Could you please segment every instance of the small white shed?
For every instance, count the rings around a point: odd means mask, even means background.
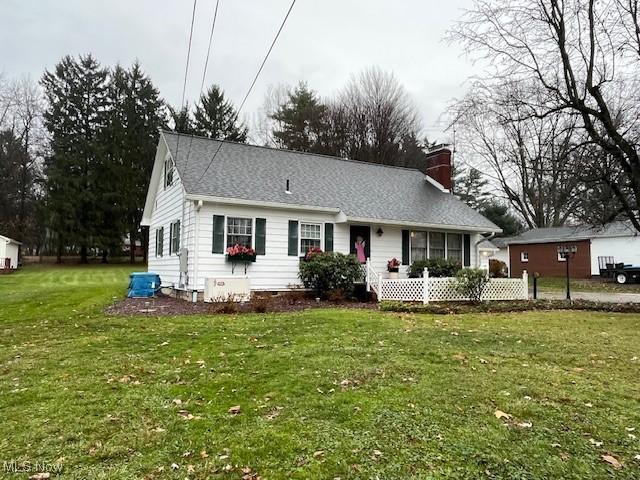
[[[22,243],[7,237],[0,235],[0,269],[16,269],[18,266],[18,259],[19,247]]]

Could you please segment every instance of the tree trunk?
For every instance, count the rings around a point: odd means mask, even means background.
[[[130,248],[130,262],[131,264],[135,264],[135,258],[136,242],[135,231],[132,229],[129,234]]]
[[[107,260],[108,253],[106,249],[103,249],[102,252],[102,256],[101,263],[104,264],[108,263],[108,258]]]
[[[88,262],[87,247],[86,245],[82,245],[80,251],[80,263],[83,264],[87,264]]]
[[[58,241],[56,260],[56,264],[61,264],[62,262],[62,250],[63,248],[61,240]]]

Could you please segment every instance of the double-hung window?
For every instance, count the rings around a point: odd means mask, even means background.
[[[427,259],[427,232],[421,231],[412,231],[410,235],[411,245],[411,256],[410,261],[412,262]]]
[[[164,169],[164,185],[165,189],[171,186],[173,182],[173,165],[172,161],[170,157],[166,157],[168,158],[165,160]]]
[[[169,254],[178,253],[180,246],[180,220],[171,223],[170,228],[170,246],[169,244],[170,249]]]
[[[161,228],[156,229],[156,257],[161,257],[163,256],[164,234],[164,227],[159,227]]]
[[[227,248],[239,245],[251,248],[252,246],[252,237],[253,231],[252,218],[247,218],[227,217],[227,239],[226,244]]]
[[[429,232],[429,258],[434,259],[438,258],[443,259],[445,258],[445,233],[441,232]]]
[[[300,254],[306,255],[309,250],[315,248],[321,248],[321,225],[312,223],[300,223]]]
[[[447,259],[462,263],[462,234],[447,233]]]

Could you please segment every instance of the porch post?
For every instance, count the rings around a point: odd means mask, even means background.
[[[429,302],[429,277],[428,268],[424,268],[423,275],[423,304],[428,304]]]
[[[382,290],[383,286],[383,278],[381,273],[378,273],[378,293],[377,291],[378,300],[379,302],[383,300],[383,294]]]
[[[524,300],[528,300],[528,275],[527,270],[523,270],[522,278],[524,289],[523,298]]]
[[[365,275],[366,279],[366,291],[369,292],[370,290],[370,258],[367,258],[366,263],[366,267],[365,265],[366,271]]]

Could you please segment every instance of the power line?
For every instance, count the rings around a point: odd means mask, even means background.
[[[179,120],[184,108],[187,81],[191,50],[194,26],[196,8],[197,4],[197,0],[194,0],[193,7],[190,30],[187,55],[185,69],[181,102],[180,111],[179,109],[177,120]],[[176,155],[173,163],[177,163],[177,159],[179,152],[180,135],[178,131],[178,135],[176,149]],[[177,121],[175,126],[177,131],[178,128]],[[188,115],[185,117],[188,122]]]
[[[220,0],[216,0],[216,3],[212,22],[209,41],[206,56],[201,85],[199,93],[199,97],[201,97],[203,93],[206,76],[210,55],[212,43],[216,22],[219,4]],[[185,171],[188,166],[193,139],[193,136],[191,136],[186,158],[185,165]],[[178,146],[180,144],[177,142]]]
[[[263,69],[279,37],[297,0],[293,0],[270,46],[253,80],[238,109],[235,115],[232,123],[236,122],[242,109],[245,105],[246,101],[255,85],[259,76]],[[196,183],[196,186],[202,180],[208,171],[220,150],[223,144],[223,140],[220,140],[218,146],[206,168]]]
[[[191,50],[194,25],[197,0],[194,0],[193,7],[191,22],[189,39],[187,55],[185,69],[183,86],[181,102],[181,111],[184,107],[186,88]]]
[[[210,54],[212,43],[217,16],[219,4],[219,0],[216,0],[216,3],[212,22],[209,41],[204,68],[201,85],[200,92],[202,93],[204,86],[208,65]]]

